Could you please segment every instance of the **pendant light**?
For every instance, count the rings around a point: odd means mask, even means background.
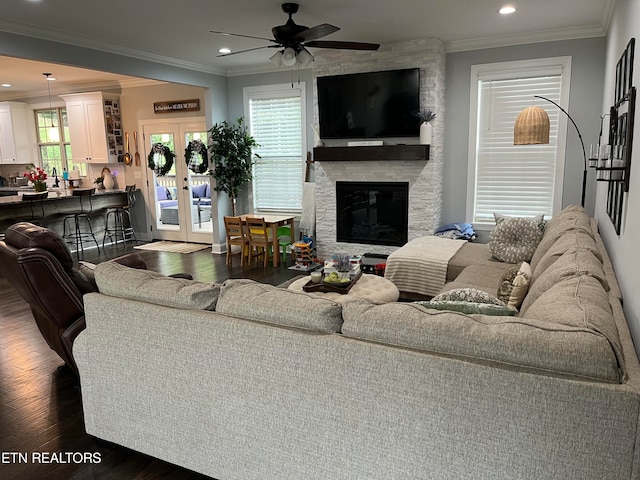
[[[58,128],[53,125],[53,118],[51,118],[51,124],[48,129],[48,137],[51,142],[59,142],[60,140],[59,132]],[[48,82],[55,80],[51,75],[51,73],[42,73],[46,78],[48,91],[49,107],[50,115],[53,110],[52,105],[50,83]]]

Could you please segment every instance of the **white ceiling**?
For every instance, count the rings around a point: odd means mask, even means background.
[[[230,75],[273,68],[268,60],[274,50],[266,49],[220,58],[217,49],[229,46],[233,51],[270,45],[268,41],[212,34],[211,29],[271,39],[271,27],[285,23],[287,17],[281,10],[281,0],[112,0],[99,2],[88,0],[1,0],[0,5],[0,31],[41,38],[212,73]],[[443,40],[449,52],[550,40],[605,36],[615,0],[516,0],[517,12],[509,16],[500,16],[497,11],[507,0],[299,0],[300,8],[294,19],[296,23],[311,27],[323,23],[334,24],[342,29],[322,40],[356,41],[385,44],[435,35]],[[57,65],[0,57],[0,82],[15,85],[10,89],[0,87],[0,100],[15,98],[18,91],[30,96],[47,92],[42,72],[51,72],[59,79],[54,88],[57,93],[66,93],[80,85],[131,81],[128,77]]]

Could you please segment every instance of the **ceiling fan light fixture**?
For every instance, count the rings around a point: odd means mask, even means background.
[[[284,51],[281,58],[282,64],[289,67],[295,65],[296,61],[296,53],[294,49],[290,47],[287,47]]]
[[[298,52],[297,58],[299,63],[302,68],[306,68],[309,67],[314,60],[314,58],[309,51],[304,48],[303,47],[299,53]]]
[[[281,67],[282,63],[282,58],[283,54],[281,51],[277,51],[276,53],[271,56],[269,60],[277,67]]]

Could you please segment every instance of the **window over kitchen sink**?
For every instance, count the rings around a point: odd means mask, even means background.
[[[54,109],[35,110],[36,129],[36,133],[38,141],[38,150],[42,168],[50,175],[55,167],[60,178],[64,169],[71,170],[75,168],[79,170],[81,176],[86,176],[86,164],[74,163],[71,159],[71,148],[66,108],[56,108]]]

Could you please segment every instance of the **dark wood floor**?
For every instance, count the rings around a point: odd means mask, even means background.
[[[85,433],[80,392],[77,378],[48,346],[38,330],[28,306],[11,286],[9,280],[0,277],[0,479],[115,479],[202,479],[206,477],[139,453],[100,441]],[[233,268],[227,268],[224,256],[213,254],[208,250],[187,254],[134,250],[146,260],[148,268],[166,274],[185,272],[192,274],[194,279],[209,282],[221,282],[229,278],[249,278],[276,285],[299,274],[284,267],[272,268],[253,267],[241,269],[235,256]],[[44,455],[61,454],[66,455],[76,453],[100,456],[100,463],[76,462],[62,458],[66,463],[50,461]],[[85,260],[96,263],[124,254],[125,249],[107,246],[106,252],[86,251]],[[134,251],[130,246],[126,253]]]

